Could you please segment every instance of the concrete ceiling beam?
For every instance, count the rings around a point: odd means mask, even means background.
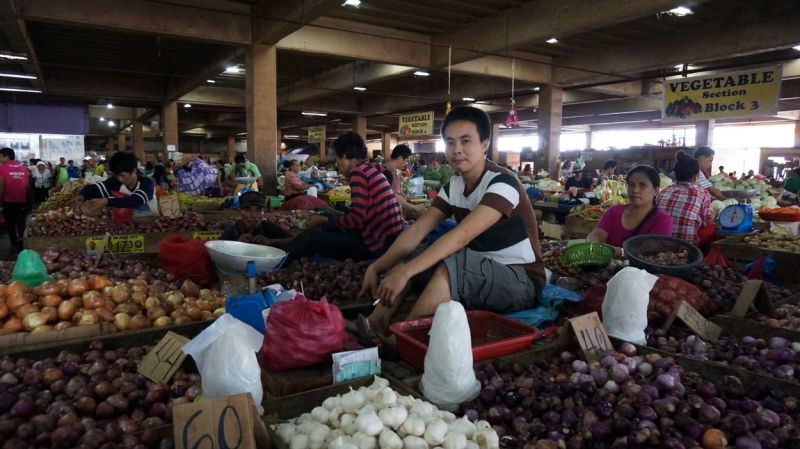
[[[238,107],[244,108],[246,94],[245,89],[228,87],[217,87],[206,85],[202,85],[185,95],[181,97],[178,101],[182,103],[188,103],[192,104],[221,106]]]
[[[236,59],[241,57],[244,53],[244,49],[240,49],[232,50],[228,48],[221,48],[204,54],[202,58],[192,59],[189,65],[180,72],[186,76],[180,76],[170,77],[167,83],[166,91],[164,96],[166,101],[175,101],[197,88],[206,84],[208,79],[212,79],[217,75],[225,70],[226,66],[232,64]],[[213,62],[208,63],[209,60]]]
[[[684,63],[699,63],[792,47],[800,43],[800,15],[786,15],[778,18],[766,18],[741,24],[731,24],[725,23],[694,28],[671,36],[663,37],[656,41],[642,41],[605,50],[595,51],[585,55],[566,58],[556,58],[555,63],[572,68],[624,75],[673,66]],[[554,80],[556,84],[567,86],[597,81],[613,80],[614,77],[602,76],[584,71],[554,67]],[[708,39],[710,35],[725,36],[719,39]]]
[[[169,3],[143,1],[139,0],[84,0],[77,2],[58,0],[17,0],[18,9],[22,19],[59,23],[77,26],[85,26],[164,36],[170,36],[209,42],[237,45],[249,45],[251,41],[250,5],[233,2],[223,2],[212,0],[173,0]]]
[[[453,65],[451,69],[453,73],[469,74],[511,79],[513,75],[514,80],[546,84],[552,83],[552,68],[550,65],[518,59],[514,62],[512,57],[492,56],[486,56],[472,60]],[[527,59],[535,58],[540,59],[544,62],[550,62],[552,58],[527,53],[523,55]],[[514,68],[512,73],[512,64],[513,62]]]
[[[453,46],[452,60],[457,63],[480,57],[482,52],[495,52],[518,48],[530,44],[542,43],[551,38],[559,38],[628,21],[645,16],[652,15],[680,6],[687,6],[687,2],[672,0],[637,0],[621,2],[616,0],[594,0],[590,2],[583,0],[541,0],[534,2],[530,2],[480,21],[473,23],[454,32],[433,38],[432,42],[433,46],[430,65],[436,67],[446,66],[448,62],[448,47]],[[698,4],[708,0],[696,0],[688,3]]]
[[[101,118],[119,120],[133,120],[137,118],[137,109],[130,107],[121,107],[117,106],[109,109],[107,106],[95,105],[89,105],[89,118]]]
[[[37,79],[33,80],[29,80],[31,85],[36,88],[43,90],[45,89],[45,85],[41,68],[39,64],[37,53],[28,33],[24,20],[16,17],[16,4],[11,0],[0,0],[0,32],[5,35],[12,52],[26,54],[29,58],[25,61],[19,61],[19,64],[27,74],[36,74]]]
[[[253,41],[265,45],[274,45],[282,39],[298,30],[307,24],[323,16],[336,8],[341,8],[342,0],[315,0],[295,1],[274,0],[259,3],[251,8],[254,16],[253,27]],[[281,20],[269,20],[276,17]]]
[[[52,78],[48,80],[47,89],[47,94],[59,95],[120,100],[141,103],[159,102],[163,101],[163,90],[149,79],[145,78],[116,78],[111,81],[108,77],[81,72],[82,73],[61,73],[58,78]]]

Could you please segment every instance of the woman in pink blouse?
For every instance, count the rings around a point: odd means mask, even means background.
[[[639,235],[653,234],[671,236],[673,223],[671,216],[656,207],[656,198],[659,192],[660,180],[658,172],[652,167],[645,165],[638,165],[630,170],[627,175],[627,189],[630,205],[616,205],[609,208],[603,215],[597,226],[587,238],[588,242],[606,243],[614,247],[617,256],[623,256],[622,245],[627,239]]]
[[[314,186],[303,182],[299,177],[298,174],[300,170],[300,165],[298,160],[288,160],[284,162],[285,169],[284,174],[285,178],[284,183],[284,201],[290,200],[298,196],[306,194],[306,190]]]

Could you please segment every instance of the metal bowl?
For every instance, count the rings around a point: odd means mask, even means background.
[[[746,189],[744,190],[731,190],[721,191],[722,195],[727,198],[734,199],[738,199],[736,200],[750,198],[759,193],[759,189]]]
[[[219,240],[215,241],[207,241],[205,244],[211,258],[221,269],[229,272],[246,273],[248,262],[253,261],[255,264],[255,270],[257,273],[269,271],[275,269],[286,256],[286,252],[277,248],[266,246],[233,241],[226,241]]]
[[[239,184],[245,185],[249,185],[255,182],[257,178],[255,177],[237,177],[233,179]]]

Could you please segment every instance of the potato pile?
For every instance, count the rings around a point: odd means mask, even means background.
[[[744,238],[744,243],[751,246],[772,250],[791,252],[800,254],[800,236],[775,234],[773,233],[762,233],[757,235],[749,236]]]

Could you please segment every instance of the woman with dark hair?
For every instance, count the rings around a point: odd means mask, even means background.
[[[659,173],[653,167],[645,165],[639,165],[632,168],[627,175],[627,191],[630,201],[630,205],[616,205],[609,208],[603,215],[597,226],[587,238],[588,242],[608,243],[614,247],[617,256],[624,255],[621,247],[626,240],[637,235],[652,234],[671,236],[673,223],[670,215],[656,207],[656,198],[659,192],[660,180]]]
[[[168,159],[167,165],[166,165],[165,169],[168,174],[173,173],[174,173],[175,165],[175,161],[172,159]]]
[[[699,163],[699,170],[698,182],[699,186],[707,190],[712,197],[719,200],[725,200],[727,199],[718,189],[714,187],[712,183],[707,179],[706,172],[710,173],[713,163],[715,153],[714,150],[706,146],[700,146],[695,152],[694,157]]]
[[[306,190],[314,186],[306,183],[301,180],[298,174],[300,170],[300,165],[298,160],[291,159],[285,161],[283,164],[285,169],[284,174],[285,178],[284,183],[284,201],[288,201],[295,198],[306,194]]]
[[[167,177],[167,173],[165,168],[162,164],[158,164],[153,167],[153,173],[151,177],[153,180],[156,186],[168,191],[170,190],[170,183]]]
[[[154,166],[152,162],[148,161],[145,165],[145,171],[144,169],[145,176],[152,177],[152,176],[154,172]]]
[[[677,183],[666,187],[658,196],[658,207],[666,212],[672,217],[673,225],[672,236],[696,245],[701,246],[704,241],[713,236],[714,231],[713,222],[714,216],[710,205],[711,201],[709,192],[696,184],[699,177],[699,161],[687,155],[681,150],[676,155],[676,164],[674,169]]]

